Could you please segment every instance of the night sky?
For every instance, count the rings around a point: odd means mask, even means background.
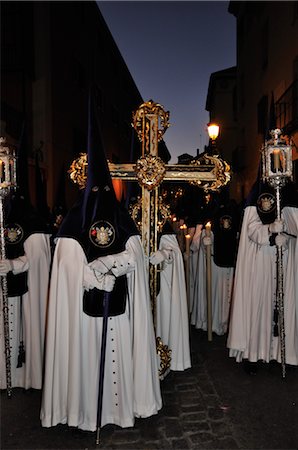
[[[205,108],[209,78],[211,73],[236,65],[236,20],[228,11],[228,1],[111,1],[98,1],[101,11],[144,101],[152,100],[159,103],[170,112],[170,127],[164,135],[164,139],[172,156],[171,163],[176,163],[178,154],[188,153],[195,156],[198,148],[203,151],[208,139],[207,126],[209,115]]]

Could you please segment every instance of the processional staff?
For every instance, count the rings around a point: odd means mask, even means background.
[[[96,435],[96,446],[100,445],[100,436],[102,415],[103,393],[104,379],[105,365],[106,351],[107,329],[109,313],[110,292],[104,291],[103,300],[103,316],[102,333],[102,337],[100,358],[99,381],[98,401],[97,408],[97,412]]]
[[[292,147],[286,144],[285,140],[280,138],[281,132],[280,128],[270,131],[272,138],[266,142],[262,150],[262,175],[263,181],[267,181],[276,190],[277,216],[277,220],[281,220],[281,195],[280,190],[285,185],[288,180],[292,180]],[[286,357],[285,334],[284,311],[283,267],[283,255],[281,245],[276,244],[276,268],[277,272],[276,281],[276,299],[278,315],[278,323],[280,342],[282,377],[285,378],[286,374]]]
[[[16,188],[16,162],[15,151],[4,145],[6,143],[6,139],[0,136],[0,255],[1,259],[6,259],[5,240],[5,228],[4,207],[3,202],[5,198],[10,192],[12,188]],[[9,318],[8,288],[7,283],[7,274],[1,276],[2,303],[3,315],[4,337],[6,374],[6,388],[8,397],[11,397],[12,392],[11,371],[11,358],[10,341]]]
[[[185,267],[186,281],[187,301],[188,307],[188,311],[190,311],[190,250],[191,236],[188,232],[185,236]]]
[[[208,341],[212,341],[212,282],[211,259],[211,249],[212,245],[211,243],[206,245],[206,285],[207,307],[207,323]],[[211,239],[211,224],[209,221],[205,226],[205,236]]]

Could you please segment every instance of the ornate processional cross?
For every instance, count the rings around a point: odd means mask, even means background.
[[[230,181],[230,168],[228,164],[217,156],[204,155],[201,159],[196,159],[189,165],[166,165],[158,155],[158,144],[169,125],[169,112],[165,112],[161,105],[150,100],[140,106],[133,116],[133,125],[142,144],[142,155],[136,163],[124,164],[109,163],[109,167],[112,178],[130,181],[137,181],[143,191],[138,203],[132,209],[132,216],[136,221],[137,209],[141,217],[140,228],[145,254],[148,256],[157,249],[157,236],[163,225],[170,215],[170,210],[163,202],[159,194],[159,189],[163,181],[178,182],[192,182],[206,191],[216,191]],[[151,298],[154,304],[156,294],[154,283],[155,277],[150,273]]]
[[[131,207],[131,215],[139,227],[145,253],[148,257],[157,250],[158,240],[158,233],[170,215],[170,208],[164,204],[159,191],[163,181],[176,182],[190,182],[197,185],[206,191],[216,191],[230,181],[230,166],[217,155],[205,155],[198,159],[193,160],[190,165],[166,165],[158,155],[158,144],[169,125],[169,114],[161,105],[151,100],[142,104],[133,115],[133,126],[142,144],[142,155],[135,163],[121,164],[109,163],[109,167],[112,178],[127,181],[137,181],[142,191],[137,203]],[[146,258],[149,277],[150,292],[154,324],[156,323],[155,317],[157,290],[157,265],[149,265],[149,258]],[[169,366],[170,358],[159,337],[157,339],[157,350],[161,356],[161,363],[160,376],[164,373]],[[69,172],[71,177],[75,182],[75,172],[82,168],[82,164],[88,165],[85,158],[85,163],[82,162],[83,153],[79,159],[74,161]]]

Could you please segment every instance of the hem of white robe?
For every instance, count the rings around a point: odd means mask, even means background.
[[[247,355],[246,356],[245,351],[233,349],[230,349],[229,354],[230,357],[234,357],[236,360],[236,362],[242,362],[243,359],[253,362],[264,361],[262,362],[268,363],[271,361],[276,361],[281,364],[281,360],[280,355],[276,356],[277,355],[271,355],[270,357],[266,357],[259,355],[253,354]],[[294,356],[287,356],[286,354],[286,364],[297,366],[298,364],[298,358]]]
[[[214,327],[214,325],[213,324],[212,332],[218,335],[219,336],[223,336],[227,331],[227,325],[222,325],[221,328]],[[202,329],[203,331],[207,331],[208,327],[206,322],[197,322],[199,323],[195,323],[191,324],[194,325],[196,329]]]
[[[37,384],[32,383],[14,382],[12,382],[12,388],[21,388],[27,390],[31,389],[40,390],[42,389],[42,387],[41,383]],[[4,390],[7,389],[6,380],[5,382],[0,384],[0,390]]]
[[[184,363],[183,363],[171,365],[170,370],[173,371],[183,371],[187,369],[191,368],[191,362],[192,361],[188,360]]]
[[[49,417],[47,416],[42,418],[41,421],[42,427],[48,428],[57,426],[59,424],[66,424],[71,427],[76,427],[80,429],[85,431],[89,431],[93,432],[96,431],[97,427],[96,423],[92,424],[85,422],[79,422],[76,414],[75,416],[68,415],[67,418],[58,419],[53,417]],[[131,418],[124,420],[120,420],[119,418],[111,417],[104,417],[101,426],[102,427],[108,424],[113,424],[118,426],[122,428],[129,428],[134,426],[135,420]]]
[[[85,421],[81,422],[76,415],[69,415],[66,417],[61,418],[60,414],[58,419],[56,415],[52,416],[46,415],[41,414],[41,421],[42,427],[48,428],[53,427],[59,424],[66,424],[71,427],[76,427],[82,430],[87,431],[96,431],[96,424],[91,424]],[[101,427],[106,426],[104,425],[111,424],[116,425],[122,428],[129,428],[134,426],[135,422],[135,418],[147,418],[157,414],[159,409],[161,409],[162,405],[159,405],[145,412],[145,410],[141,413],[134,413],[134,416],[130,418],[122,419],[113,416],[103,417]]]

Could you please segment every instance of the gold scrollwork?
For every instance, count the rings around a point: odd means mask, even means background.
[[[86,187],[87,179],[87,169],[88,165],[87,158],[87,154],[85,153],[80,153],[78,158],[77,158],[72,162],[69,171],[68,169],[68,173],[72,181],[79,186],[79,189],[83,189]]]
[[[135,170],[137,179],[140,185],[144,187],[150,191],[157,187],[162,181],[165,175],[166,171],[165,165],[163,161],[157,156],[153,156],[149,154],[144,157],[139,158],[136,163]]]
[[[156,115],[159,119],[159,126],[157,132],[157,138],[159,142],[168,127],[169,127],[169,111],[165,111],[163,107],[159,104],[150,100],[140,105],[140,106],[137,110],[133,115],[133,121],[132,125],[135,129],[137,133],[139,139],[142,143],[145,138],[145,130],[146,132],[145,125],[146,118],[150,115]],[[147,132],[149,126],[147,122],[146,128],[147,126]]]
[[[170,367],[171,363],[171,355],[172,351],[169,349],[167,345],[163,344],[163,343],[160,337],[156,337],[156,344],[157,354],[159,355],[160,359],[159,377],[162,378]]]
[[[190,181],[191,184],[199,186],[207,192],[210,191],[217,191],[224,186],[230,182],[231,178],[231,169],[229,164],[218,156],[205,155],[204,154],[202,158],[191,161],[191,164],[199,166],[204,164],[210,166],[210,172],[215,175],[216,179],[212,181],[207,181],[203,182],[200,180],[196,180]]]
[[[158,231],[161,232],[164,225],[167,219],[171,217],[170,205],[164,202],[162,196],[159,196],[158,207],[158,221],[157,225],[158,227]],[[129,212],[131,216],[138,228],[141,233],[142,229],[142,213],[143,205],[142,198],[138,195],[136,202],[129,206]]]
[[[158,231],[161,232],[165,223],[167,219],[171,217],[171,214],[170,205],[164,202],[162,196],[159,196],[158,203],[158,221],[157,225],[158,227]]]
[[[142,199],[139,195],[137,198],[137,201],[129,206],[129,212],[131,216],[138,228],[141,233],[142,230],[142,219],[141,215],[143,204]]]

